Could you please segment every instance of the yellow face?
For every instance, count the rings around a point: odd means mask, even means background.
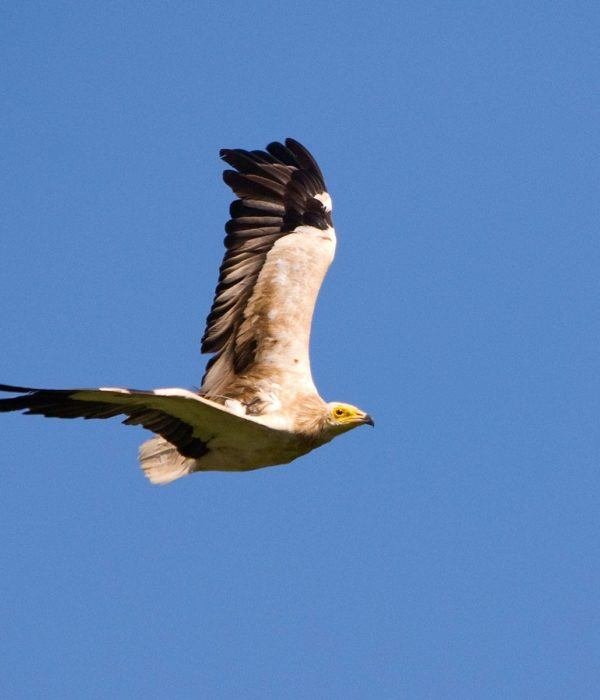
[[[360,409],[352,405],[343,403],[334,403],[329,404],[329,422],[334,425],[343,426],[350,428],[362,424],[374,425],[372,418],[366,413]]]

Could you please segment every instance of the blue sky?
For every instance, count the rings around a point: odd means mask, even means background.
[[[204,372],[198,344],[214,290],[230,196],[220,177],[219,147],[258,148],[289,135],[307,144],[320,162],[334,200],[339,252],[319,298],[312,342],[313,371],[323,397],[357,403],[375,416],[376,429],[359,429],[286,467],[247,474],[199,474],[164,488],[150,487],[137,467],[136,449],[147,433],[112,422],[55,421],[4,414],[1,421],[0,557],[1,685],[4,697],[411,698],[596,697],[600,680],[599,249],[599,18],[597,3],[240,3],[5,2],[0,12],[0,67],[3,97],[0,258],[1,382],[52,387],[109,385],[192,387]]]

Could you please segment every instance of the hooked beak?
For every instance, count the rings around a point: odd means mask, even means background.
[[[373,427],[374,427],[375,424],[373,419],[369,414],[365,414],[362,419],[362,423],[369,425]]]

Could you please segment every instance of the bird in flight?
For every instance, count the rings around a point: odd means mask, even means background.
[[[124,425],[140,425],[157,434],[142,444],[138,453],[142,469],[152,483],[164,484],[196,471],[245,471],[287,463],[362,424],[374,425],[370,415],[349,403],[323,401],[314,385],[309,362],[310,329],[317,295],[335,252],[336,239],[331,217],[332,204],[319,166],[306,148],[289,137],[284,144],[274,141],[263,150],[222,149],[219,156],[233,169],[224,170],[223,179],[236,196],[230,207],[230,218],[225,227],[225,253],[201,345],[202,352],[212,354],[198,392],[180,388],[167,388],[145,391],[114,387],[83,389],[42,389],[0,384],[0,391],[17,394],[0,400],[0,412],[17,411],[49,417],[103,419],[125,414]]]

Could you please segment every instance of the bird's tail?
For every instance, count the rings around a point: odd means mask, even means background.
[[[139,460],[146,477],[154,484],[166,484],[184,476],[194,471],[195,460],[181,455],[173,445],[159,435],[148,440],[141,445],[139,451]]]

